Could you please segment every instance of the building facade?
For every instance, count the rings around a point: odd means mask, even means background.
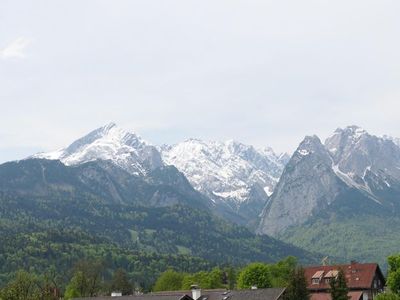
[[[330,286],[330,279],[337,277],[339,270],[343,270],[350,293],[351,300],[373,300],[377,294],[383,291],[385,284],[385,279],[378,264],[374,263],[361,263],[353,262],[349,264],[339,265],[321,266],[305,267],[305,275],[308,285],[309,290],[313,296],[313,300],[329,299],[328,297]]]

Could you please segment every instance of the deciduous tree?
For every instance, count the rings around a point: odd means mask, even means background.
[[[124,269],[118,269],[114,272],[111,285],[111,289],[114,291],[119,291],[124,295],[130,295],[132,292],[132,285],[129,281],[127,274]]]
[[[155,283],[154,290],[157,291],[170,291],[177,290],[181,289],[183,277],[183,275],[171,269],[162,273]]]
[[[237,284],[239,289],[247,289],[253,287],[251,286],[255,286],[258,288],[266,288],[271,287],[271,278],[270,271],[268,265],[261,263],[252,263],[246,267],[241,271],[239,275]]]
[[[396,255],[393,255],[388,257],[388,261],[389,269],[388,273],[387,284],[392,292],[398,294],[400,294],[400,254]]]
[[[400,296],[396,294],[392,293],[382,293],[378,295],[375,299],[376,300],[400,300]]]

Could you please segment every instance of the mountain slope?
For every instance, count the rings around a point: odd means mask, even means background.
[[[357,126],[350,126],[344,129],[338,129],[323,145],[317,137],[307,137],[300,145],[287,165],[273,195],[263,210],[258,232],[267,233],[311,250],[320,251],[334,256],[383,261],[385,256],[396,250],[392,242],[393,238],[400,239],[400,217],[400,179],[399,175],[400,161],[400,148],[391,141],[371,135]],[[378,226],[385,226],[383,230]]]
[[[179,169],[188,179],[195,189],[204,195],[204,202],[213,202],[205,205],[212,205],[216,213],[231,221],[255,228],[258,221],[258,216],[272,191],[288,158],[286,154],[278,156],[269,148],[257,150],[254,147],[231,141],[223,143],[217,142],[206,143],[198,140],[191,140],[172,146],[165,146],[158,149],[146,142],[137,135],[120,128],[113,122],[93,131],[65,148],[57,151],[37,154],[31,157],[52,160],[59,160],[67,166],[79,166],[86,163],[96,161],[108,161],[132,175],[146,176],[166,165],[172,165]],[[113,195],[118,199],[119,195],[115,192]]]
[[[331,167],[331,158],[317,136],[311,137],[306,137],[295,152],[287,165],[273,194],[264,209],[261,216],[261,222],[258,229],[259,232],[275,235],[292,226],[301,224],[318,210],[323,210],[333,202],[335,198],[345,190],[345,186],[341,182]]]
[[[149,172],[147,176],[138,176],[132,175],[109,161],[94,161],[74,166],[66,166],[57,160],[35,159],[28,159],[22,161],[6,163],[0,166],[0,190],[17,195],[33,197],[51,197],[57,195],[66,195],[73,198],[77,194],[92,194],[102,203],[116,203],[147,206],[168,206],[176,204],[184,204],[199,208],[206,208],[211,204],[208,199],[193,189],[182,173],[172,166],[166,167],[161,167]]]
[[[258,150],[252,147],[234,141],[220,142],[205,142],[200,140],[193,139],[171,146],[162,148],[162,159],[168,164],[176,166],[188,179],[195,188],[212,199],[217,207],[228,207],[242,218],[244,224],[254,222],[275,186],[287,160],[286,156],[278,156],[269,148]]]
[[[184,176],[173,167],[162,167],[154,170],[144,177],[132,175],[109,162],[94,161],[75,166],[66,166],[57,160],[31,159],[0,165],[0,231],[2,238],[0,249],[0,280],[19,268],[28,267],[36,272],[42,272],[53,264],[62,273],[66,273],[73,263],[84,257],[95,257],[107,260],[109,264],[126,268],[130,272],[137,272],[135,276],[141,280],[154,279],[160,272],[171,266],[186,271],[190,271],[216,264],[229,264],[240,265],[253,261],[274,261],[289,255],[294,255],[306,262],[313,261],[313,257],[308,252],[266,236],[256,236],[247,229],[222,220],[214,215],[204,204],[202,195],[191,187]],[[199,266],[192,266],[195,261],[199,262]],[[150,264],[145,266],[146,261]]]

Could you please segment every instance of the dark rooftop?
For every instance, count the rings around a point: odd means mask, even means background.
[[[234,290],[230,291],[226,290],[202,290],[201,297],[197,300],[279,300],[284,291],[284,288],[269,288],[267,289],[239,290]],[[161,292],[151,293],[140,295],[123,296],[117,297],[104,296],[88,298],[76,298],[76,300],[124,300],[192,300],[192,291],[172,291],[170,292]]]

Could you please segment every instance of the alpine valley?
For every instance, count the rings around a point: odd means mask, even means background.
[[[275,153],[270,147],[258,148],[235,141],[206,141],[190,139],[175,145],[151,145],[136,134],[122,129],[112,123],[97,129],[63,149],[51,152],[35,154],[23,160],[4,163],[0,167],[0,233],[3,238],[0,248],[0,281],[6,281],[10,274],[20,268],[32,268],[36,271],[44,271],[48,265],[54,265],[65,274],[75,261],[83,257],[101,257],[114,267],[123,267],[145,286],[149,286],[160,272],[170,267],[183,271],[195,271],[209,268],[215,265],[241,265],[253,261],[275,261],[290,255],[296,256],[304,263],[317,263],[325,254],[336,260],[376,261],[383,264],[386,256],[397,251],[400,240],[400,149],[398,139],[374,136],[355,126],[338,129],[323,144],[317,136],[307,136],[291,156],[285,153]]]

